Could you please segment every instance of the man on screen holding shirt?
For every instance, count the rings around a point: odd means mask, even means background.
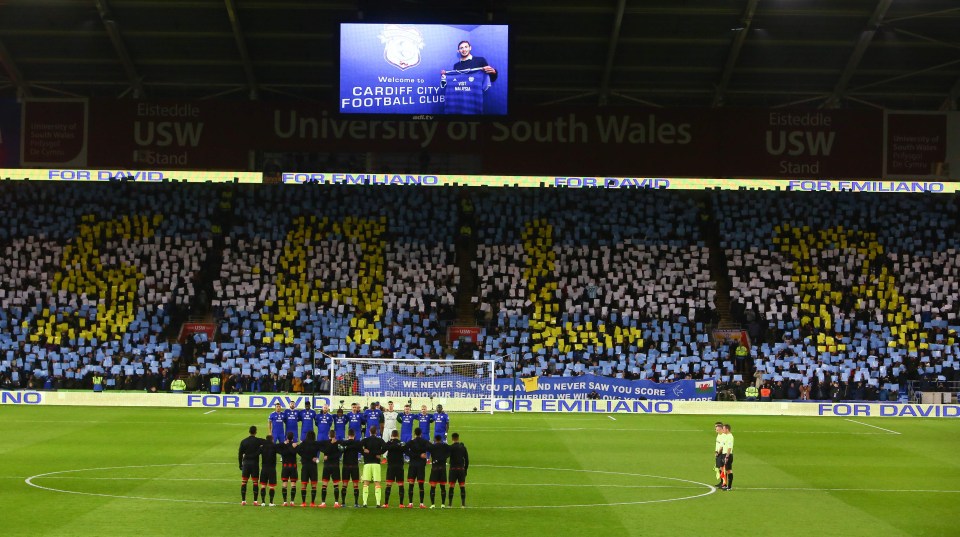
[[[471,55],[472,47],[469,41],[463,40],[458,45],[459,60],[455,63],[451,71],[441,70],[441,85],[444,89],[444,114],[461,114],[474,115],[483,113],[483,94],[497,78],[497,72],[495,68],[489,65],[485,58]]]
[[[455,63],[452,69],[456,71],[462,71],[470,69],[481,68],[483,72],[489,75],[491,83],[495,81],[497,77],[497,73],[496,69],[489,65],[487,61],[484,57],[472,55],[472,47],[469,41],[464,40],[459,42],[458,47],[459,61]],[[447,71],[441,70],[441,76],[445,75]]]

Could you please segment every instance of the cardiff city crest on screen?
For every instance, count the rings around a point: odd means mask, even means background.
[[[416,27],[387,24],[378,37],[384,45],[384,58],[386,62],[402,70],[417,66],[421,61],[421,50],[424,45],[423,35]]]

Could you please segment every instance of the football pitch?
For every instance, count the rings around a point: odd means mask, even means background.
[[[2,535],[180,535],[309,534],[313,532],[372,535],[418,533],[476,536],[567,535],[842,535],[847,536],[960,535],[960,421],[947,419],[751,417],[656,415],[556,414],[453,414],[451,431],[459,432],[470,453],[466,509],[459,509],[459,491],[454,498],[454,509],[396,509],[398,492],[394,486],[390,509],[256,507],[239,504],[238,446],[253,423],[265,434],[267,411],[245,410],[0,406],[0,487]],[[729,421],[736,439],[734,491],[718,491],[713,470],[714,421]]]

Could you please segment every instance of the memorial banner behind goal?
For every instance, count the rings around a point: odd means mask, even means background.
[[[447,397],[480,398],[489,395],[491,390],[490,381],[456,375],[447,375],[440,377],[413,377],[390,373],[364,375],[360,377],[360,395],[368,397]]]
[[[421,399],[442,404],[441,399],[466,398],[489,400],[494,399],[494,363],[490,360],[421,360],[350,358],[333,358],[331,362],[331,400],[338,401],[345,397],[362,397],[368,400],[375,398],[406,400]]]
[[[651,380],[629,380],[593,375],[584,375],[575,377],[530,377],[514,379],[496,379],[496,396],[503,399],[515,393],[519,397],[531,399],[585,398],[592,394],[605,399],[691,400],[698,401],[712,401],[716,395],[716,387],[714,379],[700,380],[684,380],[668,383],[658,383]]]

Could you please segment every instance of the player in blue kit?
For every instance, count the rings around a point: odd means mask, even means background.
[[[353,430],[357,439],[363,438],[363,426],[365,422],[365,418],[363,413],[360,408],[358,403],[353,403],[351,406],[351,411],[347,414],[348,426],[350,430]]]
[[[383,412],[380,408],[378,402],[372,402],[370,408],[364,411],[364,422],[366,425],[366,436],[371,437],[371,431],[380,431],[383,414]]]
[[[270,414],[268,418],[268,425],[275,443],[281,443],[286,436],[284,430],[285,414],[280,403],[275,403],[275,411]]]
[[[306,439],[307,432],[312,432],[314,428],[314,421],[317,413],[311,409],[311,403],[307,401],[303,410],[298,411],[298,418],[301,424],[301,433],[300,440],[302,441]],[[317,437],[322,439],[326,439],[326,437]]]
[[[422,437],[427,440],[427,444],[430,444],[429,440],[430,436],[430,425],[433,420],[433,415],[429,413],[427,405],[421,405],[421,412],[416,416],[417,426],[421,431]],[[426,455],[428,464],[430,461],[430,453],[428,448]]]
[[[329,411],[329,405],[323,405],[320,412],[317,413],[314,419],[317,429],[317,438],[326,439],[329,437],[329,433],[333,424],[334,416]]]
[[[429,413],[427,405],[421,405],[421,412],[416,417],[417,427],[420,428],[422,437],[426,439],[430,437],[430,425],[433,421],[433,415]]]
[[[295,438],[299,438],[299,433],[298,429],[299,425],[299,413],[296,409],[296,403],[291,400],[290,406],[284,413],[285,428],[286,432],[293,432]]]
[[[403,413],[399,415],[397,419],[400,425],[400,441],[406,443],[412,440],[415,420],[415,415],[411,413],[411,408],[409,404],[405,405]]]
[[[436,410],[438,411],[432,416],[432,420],[434,423],[434,436],[440,436],[443,442],[446,442],[447,438],[447,432],[449,424],[449,415],[443,411],[442,405],[437,405]]]
[[[353,432],[358,443],[363,437],[363,426],[365,422],[364,412],[363,414],[358,403],[353,403],[351,406],[351,412],[347,413],[348,429]],[[357,460],[359,460],[360,456],[358,451],[357,456]]]
[[[337,412],[333,419],[333,425],[337,441],[342,441],[346,439],[346,430],[348,423],[348,419],[342,408],[338,408]]]

